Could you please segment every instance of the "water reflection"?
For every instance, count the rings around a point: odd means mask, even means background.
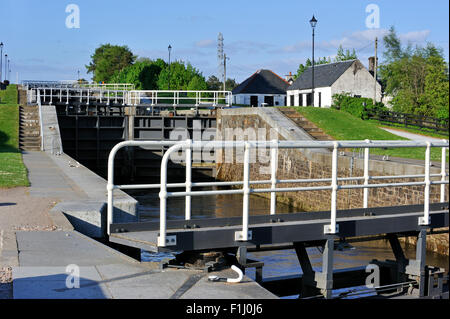
[[[191,219],[212,218],[238,217],[242,216],[242,194],[228,194],[226,195],[200,196],[195,196],[191,197],[192,203]],[[141,221],[155,221],[159,219],[159,198],[157,193],[136,193],[132,195],[139,201],[139,209]],[[183,219],[185,212],[185,197],[172,197],[167,199],[167,219]],[[270,200],[251,193],[249,204],[249,215],[268,215],[270,210]],[[277,203],[277,213],[290,213],[299,211],[293,207],[282,203]]]

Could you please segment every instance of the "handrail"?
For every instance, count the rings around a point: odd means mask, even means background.
[[[109,105],[111,101],[129,106],[167,106],[180,107],[194,105],[197,109],[200,107],[228,107],[232,106],[232,93],[229,91],[181,91],[155,90],[151,91],[139,90],[130,90],[125,87],[115,87],[111,88],[107,86],[103,87],[84,85],[70,85],[66,86],[45,86],[33,87],[28,90],[39,92],[41,98],[51,104],[55,101],[68,104],[70,99],[79,99],[79,102],[89,104],[89,102],[95,100]]]
[[[80,83],[76,80],[58,81],[40,81],[28,80],[24,80],[20,82],[25,86],[27,90],[37,88],[64,88],[96,88],[106,90],[104,89],[121,90],[134,90],[136,85],[129,83]]]
[[[424,214],[418,221],[419,225],[430,225],[429,208],[429,194],[431,185],[441,185],[441,203],[445,200],[445,185],[450,183],[445,179],[448,175],[445,170],[445,160],[446,150],[449,146],[448,140],[436,141],[286,141],[187,141],[125,141],[114,146],[109,155],[108,162],[108,182],[107,187],[108,195],[107,234],[111,234],[110,227],[113,222],[113,210],[114,204],[113,193],[114,189],[155,188],[160,188],[160,233],[158,239],[158,246],[164,247],[172,244],[167,241],[166,214],[167,197],[186,197],[185,219],[189,221],[191,214],[191,207],[190,202],[191,196],[226,194],[244,194],[243,201],[242,231],[236,232],[235,241],[247,241],[251,235],[248,228],[249,206],[249,193],[271,193],[271,199],[270,214],[275,214],[276,204],[276,193],[319,190],[331,190],[330,224],[326,225],[324,229],[324,234],[335,234],[340,231],[336,221],[338,189],[364,189],[364,208],[368,207],[369,188],[408,186],[424,186]],[[243,181],[229,182],[214,182],[192,183],[190,177],[191,165],[186,164],[186,183],[167,184],[167,169],[169,159],[172,153],[183,150],[186,156],[186,161],[190,159],[190,151],[196,149],[200,149],[204,147],[221,149],[232,148],[244,148],[244,176]],[[130,146],[169,147],[163,156],[161,163],[161,177],[160,184],[121,185],[114,185],[114,159],[117,153],[121,148]],[[321,179],[303,179],[277,180],[276,176],[278,149],[333,148],[331,178]],[[369,172],[369,148],[426,147],[425,155],[425,174],[414,175],[378,176],[370,177]],[[338,178],[338,152],[339,148],[364,148],[364,176]],[[251,148],[271,148],[271,180],[250,181],[249,169],[250,165],[249,156]],[[430,174],[430,147],[442,147],[441,174]],[[212,186],[219,185],[242,185],[242,189],[199,191],[192,191],[191,187]],[[395,183],[369,184],[369,180],[377,180],[397,178],[406,179],[424,177],[424,182],[405,182]],[[332,185],[276,188],[276,185],[281,183],[318,182],[331,182]],[[363,185],[339,185],[338,181],[363,181]],[[186,187],[185,192],[168,192],[169,187]],[[253,184],[270,184],[270,188],[251,189]],[[441,181],[431,181],[430,177],[441,177]]]
[[[127,104],[132,105],[149,104],[152,106],[160,104],[169,104],[173,106],[182,106],[189,103],[183,103],[183,101],[193,101],[190,104],[197,106],[209,104],[207,105],[218,106],[222,104],[218,103],[223,100],[223,105],[227,106],[227,107],[232,105],[232,91],[221,91],[199,90],[131,90],[129,92]],[[161,103],[161,100],[167,101],[167,103]],[[144,103],[149,100],[150,100],[150,103]]]
[[[39,92],[37,94],[37,101],[39,113],[40,132],[41,142],[41,148],[40,146],[41,151],[44,151],[44,142],[43,125],[42,108]]]

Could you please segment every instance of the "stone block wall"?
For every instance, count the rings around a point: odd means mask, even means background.
[[[277,179],[298,179],[331,178],[331,164],[332,154],[330,150],[284,149],[278,149],[278,162]],[[424,185],[416,186],[373,188],[369,189],[369,207],[393,206],[411,204],[424,204]],[[258,129],[265,128],[266,140],[274,139],[273,133],[270,137],[269,132],[273,125],[266,122],[259,113],[265,111],[260,108],[255,108],[254,114],[249,114],[248,109],[244,117],[236,111],[223,111],[218,114],[217,136],[226,136],[225,129],[234,128],[244,129],[249,128]],[[331,190],[309,191],[277,193],[277,200],[295,206],[300,210],[311,211],[329,210],[331,201]],[[419,175],[424,173],[424,166],[390,161],[370,160],[369,166],[370,176]],[[224,153],[219,151],[216,155],[223,160],[217,162],[217,179],[227,181],[243,180],[243,163],[224,163]],[[338,156],[338,177],[350,177],[363,176],[364,159],[348,156]],[[363,207],[363,189],[340,189],[337,196],[337,209],[344,209],[359,208]],[[261,174],[261,167],[269,167],[267,157],[259,163],[257,154],[256,161],[250,165],[250,180],[270,180],[270,174]],[[428,244],[430,248],[439,246],[439,252],[448,254],[448,234],[429,236]],[[440,185],[431,185],[430,190],[430,203],[440,202]],[[330,185],[331,181],[324,183],[292,184],[277,184],[277,187],[310,186],[317,186]],[[370,184],[409,181],[423,181],[423,177],[419,179],[396,179],[375,181],[371,179]],[[280,128],[277,133],[279,140],[292,139],[287,131]],[[362,184],[362,181],[339,182],[339,185],[354,184]],[[440,167],[430,167],[431,174],[440,173]],[[270,188],[269,184],[263,185],[252,185],[253,188]],[[236,140],[248,139],[247,135],[235,136]],[[442,249],[442,241],[446,242],[447,249]],[[446,185],[446,201],[448,201],[448,185]],[[270,193],[264,193],[260,196],[269,197]],[[433,241],[432,236],[439,240],[439,244]],[[431,180],[440,180],[440,177],[436,177]]]

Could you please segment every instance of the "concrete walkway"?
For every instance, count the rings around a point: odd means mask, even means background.
[[[398,136],[406,138],[410,140],[421,141],[441,141],[445,138],[440,139],[440,138],[431,137],[423,135],[417,134],[412,133],[404,131],[393,129],[381,127],[380,128],[388,132]]]
[[[54,156],[41,152],[23,152],[24,162],[29,172],[30,187],[20,189],[22,195],[14,198],[11,194],[19,189],[5,190],[0,191],[2,205],[0,211],[0,276],[0,299],[89,299],[118,298],[122,299],[153,298],[176,299],[180,298],[263,299],[277,297],[246,277],[241,283],[233,285],[221,282],[209,282],[206,277],[213,274],[223,277],[236,277],[235,273],[229,270],[218,273],[207,273],[183,270],[160,270],[159,264],[151,263],[141,263],[74,230],[62,212],[67,213],[69,209],[87,211],[96,203],[102,203],[106,197],[105,181],[66,155]],[[78,281],[70,274],[71,269],[79,273],[79,288],[72,288]],[[118,195],[118,202],[122,201],[127,204],[129,199],[126,194]],[[103,210],[99,206],[97,213]],[[8,281],[12,275],[12,284]]]
[[[106,298],[121,299],[136,298],[155,299],[201,298],[236,299],[272,299],[277,297],[246,277],[240,284],[230,284],[219,282],[208,282],[207,277],[213,274],[221,276],[236,276],[228,271],[217,273],[205,273],[197,271],[177,270],[166,270],[162,271],[152,263],[140,263],[75,231],[56,231],[52,232],[17,232],[17,242],[19,254],[19,267],[13,267],[13,299],[68,299],[101,299]],[[79,273],[79,288],[76,288],[76,280],[72,275]]]

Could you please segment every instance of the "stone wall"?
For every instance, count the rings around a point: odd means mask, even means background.
[[[279,149],[277,179],[296,179],[331,178],[331,150],[309,150]],[[265,128],[267,141],[275,137],[269,135],[270,129],[276,126],[264,120],[268,111],[264,108],[242,110],[246,114],[240,114],[239,110],[224,110],[218,113],[217,136],[226,136],[225,128],[252,128],[257,129]],[[375,188],[369,189],[369,207],[390,206],[412,204],[422,204],[424,196],[424,186],[408,186],[403,187]],[[309,191],[282,193],[277,193],[277,200],[297,207],[301,210],[309,211],[330,210],[331,190],[324,191]],[[370,160],[369,168],[370,176],[409,175],[418,175],[424,173],[424,166],[390,161]],[[338,177],[348,177],[363,176],[363,159],[350,156],[338,156]],[[354,189],[352,190],[338,190],[337,203],[337,209],[363,208],[363,189]],[[243,163],[223,163],[224,153],[218,152],[217,156],[222,157],[222,163],[217,163],[217,179],[226,181],[242,180],[243,172]],[[261,167],[268,167],[269,163],[260,164],[257,157],[255,162],[250,165],[251,180],[270,180],[270,174],[261,174]],[[277,135],[280,140],[291,140],[293,132],[281,124],[277,129]],[[440,202],[440,185],[432,185],[430,189],[430,202]],[[401,179],[392,180],[370,181],[371,184],[393,182],[401,182]],[[277,184],[277,187],[298,186],[306,186],[306,184]],[[330,181],[326,183],[309,183],[308,186],[316,186],[329,185]],[[431,248],[435,246],[442,246],[442,243],[438,245],[431,238],[428,242]],[[440,167],[431,167],[430,173],[440,173]],[[363,183],[361,181],[353,181],[351,182],[340,182],[339,185]],[[448,254],[448,234],[444,234],[444,241],[447,247],[446,254]],[[268,188],[268,184],[251,186],[255,187]],[[243,135],[234,137],[237,140],[247,138]],[[448,202],[448,184],[445,195]],[[277,112],[282,114],[273,108],[270,112]],[[439,240],[442,241],[443,236],[439,234]],[[415,179],[415,181],[423,181],[423,179]],[[300,135],[295,139],[302,139]],[[403,181],[412,181],[411,178]],[[438,249],[442,253],[444,249]],[[262,195],[271,196],[267,193]],[[436,180],[441,178],[432,178]]]

